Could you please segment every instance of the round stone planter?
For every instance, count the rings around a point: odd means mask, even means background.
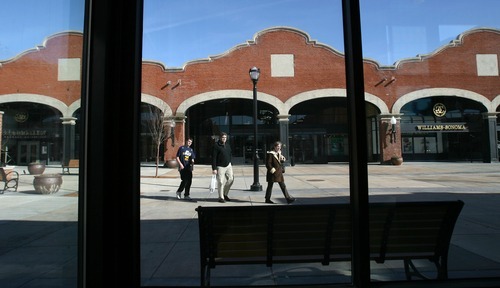
[[[35,175],[43,174],[43,173],[45,169],[45,164],[41,163],[29,163],[27,167],[30,174]]]
[[[165,165],[169,168],[177,168],[178,166],[178,164],[176,160],[174,159],[170,159],[172,160],[167,160],[165,163]]]
[[[392,157],[391,159],[391,163],[394,165],[399,166],[397,165],[402,165],[403,161],[403,158],[401,157]]]
[[[34,175],[33,185],[35,189],[35,191],[41,194],[52,194],[58,192],[62,184],[62,175],[60,174],[43,174],[39,175]]]

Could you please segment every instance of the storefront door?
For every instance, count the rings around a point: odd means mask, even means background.
[[[18,150],[17,161],[18,165],[27,165],[28,163],[35,162],[40,159],[39,158],[39,152],[40,146],[38,141],[20,141],[18,145]]]

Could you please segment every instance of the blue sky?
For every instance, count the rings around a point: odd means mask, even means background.
[[[296,28],[308,33],[313,40],[326,44],[343,53],[343,39],[341,5],[341,0],[256,0],[252,1],[234,0],[145,0],[143,59],[161,62],[168,67],[181,67],[188,61],[205,58],[223,53],[236,45],[252,40],[256,33],[270,27],[285,26]],[[364,57],[372,59],[383,65],[390,65],[399,60],[431,52],[455,39],[461,32],[478,27],[500,28],[500,1],[496,0],[361,0],[363,47]],[[69,30],[83,31],[83,0],[0,0],[0,60],[7,60],[22,52],[42,44],[45,38],[56,33]]]
[[[0,0],[0,9],[1,13],[0,22],[0,60],[4,60],[9,59],[26,50],[34,48],[39,45],[42,45],[45,38],[58,32],[72,30],[79,31],[83,31],[83,20],[84,2],[80,0]]]

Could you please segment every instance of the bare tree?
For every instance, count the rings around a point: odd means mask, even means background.
[[[174,132],[175,122],[171,119],[169,120],[166,115],[167,109],[163,109],[157,108],[153,106],[148,106],[148,113],[146,121],[146,125],[152,138],[152,141],[155,146],[156,150],[156,168],[155,177],[158,177],[158,170],[160,159],[160,152],[161,144],[164,143],[170,139],[172,140],[172,147],[176,146],[175,145]]]

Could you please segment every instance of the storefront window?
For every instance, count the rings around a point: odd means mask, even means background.
[[[283,152],[288,160],[288,165],[319,163],[324,164],[330,161],[347,161],[347,123],[345,93],[345,70],[342,62],[343,38],[341,1],[312,0],[306,4],[302,1],[261,1],[245,3],[238,1],[167,1],[145,0],[144,5],[144,32],[143,59],[148,59],[142,77],[143,87],[148,87],[148,94],[159,99],[171,107],[173,117],[184,120],[178,123],[183,131],[195,139],[193,146],[197,154],[196,163],[200,165],[211,165],[213,145],[219,138],[220,132],[227,132],[232,151],[232,165],[248,165],[252,163],[254,146],[253,123],[252,81],[249,76],[249,69],[256,65],[260,70],[260,77],[257,84],[257,152],[259,164],[263,166],[266,153],[278,139],[283,143]],[[178,271],[177,275],[169,274],[165,267],[175,266],[177,261],[169,256],[158,270],[165,273],[143,274],[144,282],[167,285],[173,283],[171,279],[164,279],[164,275],[186,280],[178,285],[193,285],[187,280],[200,274],[195,270]],[[233,280],[235,274],[241,274],[244,279],[246,269],[231,270],[221,266],[221,274],[213,277],[220,283],[242,283]],[[328,78],[319,79],[321,72],[310,73],[309,69],[324,65],[325,61],[333,62]],[[148,267],[158,260],[148,255],[168,253],[163,246],[143,256],[143,266]],[[192,242],[190,257],[199,257],[195,252],[199,250],[198,242]],[[169,254],[181,256],[183,247],[177,244]],[[149,219],[142,218],[143,227],[149,226]],[[348,271],[340,282],[345,282],[350,276]],[[160,85],[156,85],[154,79],[165,79]],[[150,243],[153,239],[144,238],[142,243]],[[208,200],[198,205],[210,205]],[[261,183],[265,184],[266,179],[261,177]]]
[[[387,119],[393,116],[397,117],[401,136],[394,141],[390,137],[392,129],[389,122],[386,135],[381,133],[381,147],[395,154],[401,153],[405,163],[418,162],[482,162],[496,155],[496,125],[488,121],[490,113],[494,113],[498,108],[489,106],[498,94],[493,86],[480,88],[476,85],[463,85],[465,77],[473,82],[486,80],[486,75],[479,71],[487,64],[479,60],[491,53],[494,60],[488,64],[498,68],[499,49],[487,49],[488,43],[497,42],[499,24],[487,11],[497,5],[490,1],[473,2],[469,1],[438,1],[367,1],[361,0],[361,15],[364,57],[374,59],[384,70],[385,75],[379,79],[371,79],[371,68],[365,70],[365,92],[383,99],[395,99],[390,106]],[[419,187],[411,197],[396,187],[388,187],[382,193],[371,191],[370,202],[377,202],[381,199],[388,199],[392,202],[416,201],[463,200],[467,209],[463,210],[457,221],[451,241],[448,262],[448,277],[454,279],[488,276],[499,277],[498,272],[484,273],[477,270],[479,263],[472,259],[480,260],[484,264],[491,260],[482,258],[493,246],[485,244],[480,250],[476,244],[491,236],[465,232],[490,222],[488,214],[474,216],[474,225],[470,221],[468,211],[475,210],[485,195],[472,197],[453,188],[439,190],[437,186],[432,188]],[[436,275],[436,269],[429,260],[416,263],[417,270],[424,271],[426,275]],[[453,11],[462,10],[475,11],[460,18],[453,17]],[[380,264],[372,264],[372,278],[380,277],[378,270]],[[408,180],[418,181],[418,172],[407,174]],[[394,267],[395,279],[403,267]],[[490,77],[498,77],[498,71],[494,68]],[[464,254],[468,254],[466,263],[459,260]],[[482,141],[492,144],[493,152]],[[453,266],[458,262],[464,264],[459,268]],[[449,180],[440,179],[436,183],[445,183]],[[394,237],[404,239],[405,235],[401,234]],[[491,28],[493,33],[482,33]],[[404,280],[403,272],[399,279]],[[467,50],[467,56],[461,53]]]
[[[342,60],[337,62],[327,57],[334,55],[342,57],[343,42],[335,38],[342,34],[340,18],[341,2],[318,1],[304,9],[299,2],[292,1],[301,12],[315,15],[302,15],[300,24],[287,19],[297,12],[278,1],[235,9],[234,3],[225,1],[197,2],[188,11],[196,21],[177,20],[178,15],[185,15],[185,3],[169,2],[182,12],[163,18],[164,3],[147,0],[145,6],[143,57],[165,68],[165,83],[190,85],[173,87],[158,96],[171,105],[173,116],[187,117],[190,134],[203,138],[199,157],[209,162],[210,143],[216,140],[220,131],[229,132],[237,157],[246,157],[245,152],[248,148],[244,139],[252,134],[245,120],[251,120],[251,106],[229,106],[238,99],[238,103],[249,103],[251,86],[247,78],[236,76],[245,74],[250,67],[258,65],[265,76],[259,82],[259,102],[266,103],[274,118],[281,120],[279,128],[264,130],[267,140],[285,135],[290,154],[295,163],[310,164],[349,161],[348,115],[345,102],[346,91],[343,73],[326,70],[324,63],[335,63],[344,69]],[[487,17],[455,19],[447,10],[456,7],[455,2],[446,5],[414,1],[392,1],[386,2],[360,1],[363,44],[363,56],[365,60],[365,95],[367,118],[362,120],[367,124],[369,160],[384,162],[379,156],[392,145],[407,161],[459,161],[483,158],[485,152],[477,140],[484,139],[486,131],[482,117],[487,111],[487,101],[469,87],[455,88],[461,81],[461,69],[448,69],[463,60],[446,51],[456,49],[456,45],[448,45],[461,41],[475,29],[482,26],[499,27],[495,19]],[[312,64],[309,73],[301,74],[300,60],[303,55],[300,49],[283,50],[282,42],[292,48],[293,40],[284,36],[274,43],[272,35],[281,33],[277,27],[285,27],[309,41],[311,36],[331,54],[322,55],[323,62]],[[404,280],[404,265],[388,263],[372,263],[372,279]],[[477,56],[479,70],[462,72],[479,73],[483,78],[495,68],[483,62],[491,56]],[[493,9],[486,0],[480,7],[469,1],[460,1],[460,9],[486,11]],[[391,130],[378,120],[390,114],[397,116],[399,131]],[[239,12],[252,12],[256,7],[260,11],[251,17],[257,25],[248,32],[244,21],[235,21],[246,18]],[[253,58],[264,44],[273,47],[272,52]],[[304,75],[325,68],[321,77],[304,80]],[[313,36],[318,27],[330,27],[325,35]],[[290,84],[284,81],[292,77],[302,80]],[[153,74],[143,74],[143,83],[150,84],[147,79]],[[396,194],[394,202],[403,201],[405,197]],[[203,10],[203,16],[196,17],[197,9]],[[204,78],[190,71],[203,71]],[[180,106],[167,97],[177,97]],[[264,122],[259,117],[259,127],[264,129]],[[192,89],[190,93],[182,94],[183,89]],[[324,17],[320,10],[328,11],[329,15]],[[219,73],[220,66],[227,71],[223,74]],[[273,89],[273,83],[280,85],[280,89]],[[233,115],[247,115],[242,118],[234,118]],[[394,274],[393,278],[386,275],[387,271]],[[229,32],[239,37],[228,37]],[[244,33],[255,35],[251,39]],[[485,95],[492,91],[479,91]]]
[[[20,287],[27,286],[65,288],[78,286],[78,196],[79,188],[78,167],[71,169],[70,173],[63,173],[62,167],[70,159],[79,159],[79,130],[82,119],[76,111],[80,108],[83,47],[84,1],[42,1],[21,0],[13,2],[1,1],[0,6],[3,15],[0,19],[0,142],[1,149],[0,167],[9,174],[2,176],[0,220],[1,231],[0,250],[0,287]],[[47,179],[50,187],[40,185],[41,179]],[[14,187],[12,180],[16,178],[18,172],[18,179]],[[7,186],[6,179],[11,181]],[[34,165],[39,169],[31,169]]]
[[[365,160],[386,166],[388,153],[407,162],[429,162],[436,173],[435,185],[421,187],[418,171],[406,173],[408,184],[377,183],[373,174],[365,191],[363,177],[355,178],[354,187],[332,191],[351,204],[356,231],[382,231],[387,220],[399,217],[390,211],[384,221],[366,216],[362,196],[369,196],[369,204],[459,200],[465,203],[449,242],[448,266],[425,260],[403,264],[359,254],[358,247],[368,247],[370,239],[347,234],[347,253],[337,266],[274,267],[263,274],[244,265],[216,272],[214,286],[257,286],[265,276],[272,285],[359,285],[360,266],[370,263],[365,283],[408,282],[408,269],[451,280],[498,278],[498,258],[495,253],[495,184],[472,178],[471,188],[440,185],[465,175],[438,176],[440,162],[477,162],[487,164],[498,161],[498,130],[499,24],[497,15],[500,5],[490,0],[418,1],[409,0],[363,1],[298,0],[248,2],[225,0],[146,0],[133,3],[76,0],[63,2],[22,0],[0,5],[3,16],[0,20],[0,79],[1,169],[18,170],[23,190],[2,192],[0,219],[3,230],[0,286],[25,287],[97,287],[109,283],[134,286],[198,286],[200,278],[199,266],[190,266],[200,255],[195,210],[186,205],[215,205],[204,201],[188,204],[166,194],[175,190],[161,182],[144,184],[139,165],[156,161],[158,152],[141,120],[148,119],[147,111],[160,111],[171,137],[159,150],[163,160],[170,160],[187,137],[194,137],[200,163],[211,163],[210,151],[220,132],[227,132],[234,149],[234,165],[246,166],[253,148],[263,154],[275,140],[281,140],[292,165],[336,165],[353,160],[353,168],[366,168]],[[79,175],[63,175],[63,185],[56,195],[38,195],[31,186],[35,177],[25,171],[31,162],[45,165],[46,174],[64,174],[66,162],[80,158],[83,168],[76,167]],[[355,24],[357,16],[341,14],[361,2],[361,35],[355,28],[345,37],[348,53],[356,43],[352,36],[361,36],[364,62],[354,66],[344,49],[344,25]],[[258,94],[258,148],[252,146],[253,96]],[[367,127],[362,143],[348,143],[355,132],[349,124],[358,121]],[[402,211],[410,216],[401,228],[412,227],[423,211],[419,208]],[[260,67],[261,75],[254,95],[248,71],[253,66]],[[351,98],[365,98],[356,111],[364,111],[367,115],[353,115]],[[309,276],[314,272],[323,277],[293,278],[279,269]],[[477,195],[473,186],[484,185],[493,192]],[[202,167],[199,171],[208,180],[211,176],[211,167]],[[148,194],[147,185],[161,186],[163,190]],[[401,232],[390,239],[396,241],[412,238]],[[134,21],[144,4],[144,22]],[[142,62],[137,53],[141,47],[136,32],[142,33]],[[369,238],[386,238],[387,233],[372,233]],[[412,183],[418,183],[410,193],[401,192]],[[350,175],[359,176],[363,169],[351,169]],[[398,173],[397,167],[387,167],[387,174]],[[304,181],[322,182],[321,175]],[[373,226],[359,229],[367,220]],[[415,285],[428,283],[412,278]]]

